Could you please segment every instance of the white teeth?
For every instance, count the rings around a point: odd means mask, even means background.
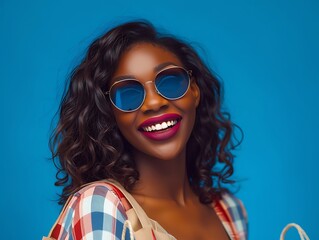
[[[173,120],[165,122],[154,124],[156,125],[152,125],[144,127],[143,126],[143,130],[148,132],[155,131],[163,130],[168,128],[169,127],[174,126],[177,122],[177,120]]]

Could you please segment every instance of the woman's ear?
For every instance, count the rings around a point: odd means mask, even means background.
[[[197,107],[200,101],[200,90],[195,80],[196,79],[192,79],[191,83],[190,88],[194,97],[196,107]]]

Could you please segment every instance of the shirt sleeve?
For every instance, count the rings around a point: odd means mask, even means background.
[[[246,210],[242,201],[237,198],[233,195],[229,193],[224,193],[222,196],[222,201],[221,199],[220,204],[225,211],[226,215],[228,216],[228,220],[226,220],[232,229],[234,230],[237,237],[236,239],[244,240],[248,239],[248,219]]]
[[[124,207],[119,198],[111,189],[104,185],[90,185],[80,190],[79,192],[75,193],[70,202],[65,216],[61,225],[60,235],[58,240],[113,240],[121,239],[124,223],[127,218]]]

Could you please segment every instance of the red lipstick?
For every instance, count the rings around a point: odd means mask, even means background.
[[[179,114],[171,113],[170,114],[166,114],[156,117],[150,118],[145,121],[139,126],[139,130],[144,136],[153,140],[157,140],[159,141],[168,139],[172,137],[178,132],[182,118]]]

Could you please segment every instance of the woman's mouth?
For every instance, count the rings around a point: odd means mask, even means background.
[[[140,125],[139,130],[144,136],[153,140],[165,140],[174,136],[178,131],[182,118],[180,115],[176,114],[164,114],[164,115],[157,117],[150,118],[145,121]]]
[[[169,121],[155,124],[153,125],[148,126],[141,128],[144,130],[142,131],[150,132],[164,130],[172,127],[176,125],[178,121],[176,120],[173,120]]]

